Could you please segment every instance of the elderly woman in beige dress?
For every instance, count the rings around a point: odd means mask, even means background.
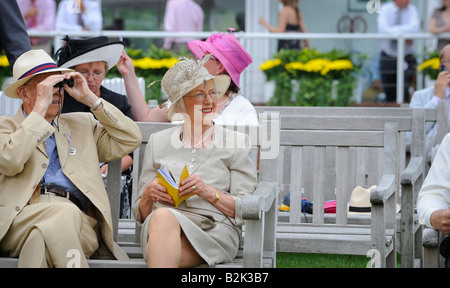
[[[236,256],[241,238],[241,226],[243,222],[241,211],[241,204],[244,196],[253,193],[257,183],[256,168],[249,156],[249,143],[247,135],[227,129],[213,123],[215,102],[226,91],[231,81],[228,75],[211,76],[203,66],[208,59],[200,61],[185,59],[179,62],[166,73],[161,82],[162,87],[169,99],[168,117],[172,119],[178,115],[184,119],[183,124],[151,135],[146,148],[139,185],[139,194],[133,208],[134,216],[139,223],[143,223],[141,238],[141,244],[149,267],[191,267],[205,263],[210,266],[231,261]],[[179,196],[193,195],[176,207],[166,189],[157,178],[157,170],[166,166],[169,167],[176,181],[180,178],[183,168],[187,166],[190,176],[180,182]]]

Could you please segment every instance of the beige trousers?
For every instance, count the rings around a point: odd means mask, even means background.
[[[12,257],[19,257],[19,267],[27,267],[31,268],[40,267],[88,267],[87,260],[98,248],[98,240],[97,235],[94,229],[97,223],[96,219],[89,216],[84,213],[68,199],[56,196],[48,195],[41,195],[38,203],[25,206],[21,212],[17,215],[7,233],[2,240],[1,245],[2,254]]]

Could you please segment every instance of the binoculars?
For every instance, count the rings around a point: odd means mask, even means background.
[[[72,78],[68,78],[70,79],[65,79],[62,81],[54,85],[54,87],[58,88],[62,88],[64,84],[66,84],[70,87],[72,88],[74,85],[74,79]]]

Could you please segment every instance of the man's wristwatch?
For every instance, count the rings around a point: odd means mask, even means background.
[[[95,110],[102,102],[102,98],[99,98],[90,109],[93,110]]]

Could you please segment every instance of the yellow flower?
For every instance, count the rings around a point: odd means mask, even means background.
[[[425,70],[426,68],[430,68],[435,70],[439,70],[440,61],[438,57],[435,57],[430,59],[426,61],[425,61],[420,65],[418,69],[421,71]]]
[[[352,62],[348,60],[335,60],[327,65],[321,72],[322,75],[326,75],[329,71],[335,70],[333,71],[348,70],[352,70],[354,67]]]
[[[311,60],[306,63],[306,67],[305,67],[307,72],[320,72],[331,63],[331,61],[327,59],[315,59]]]
[[[144,57],[146,58],[136,59],[132,59],[135,68],[138,68],[146,70],[147,69],[164,69],[162,68],[169,69],[176,64],[177,58],[171,58],[155,59],[148,57]]]
[[[276,59],[272,60],[268,60],[262,64],[261,63],[260,70],[264,71],[269,70],[273,68],[282,64],[282,60],[280,59]]]
[[[333,61],[326,59],[313,59],[306,63],[298,62],[292,62],[285,65],[286,69],[291,71],[296,70],[308,72],[319,73],[320,71],[321,75],[326,75],[328,72],[333,71],[346,70],[350,70],[354,69],[352,62],[348,60],[337,60]]]
[[[9,62],[6,56],[7,55],[1,55],[0,58],[0,67],[5,67],[9,66]]]
[[[287,64],[286,63],[285,68],[288,70],[296,70],[305,71],[306,68],[304,67],[306,66],[305,63],[299,62],[292,62]]]

